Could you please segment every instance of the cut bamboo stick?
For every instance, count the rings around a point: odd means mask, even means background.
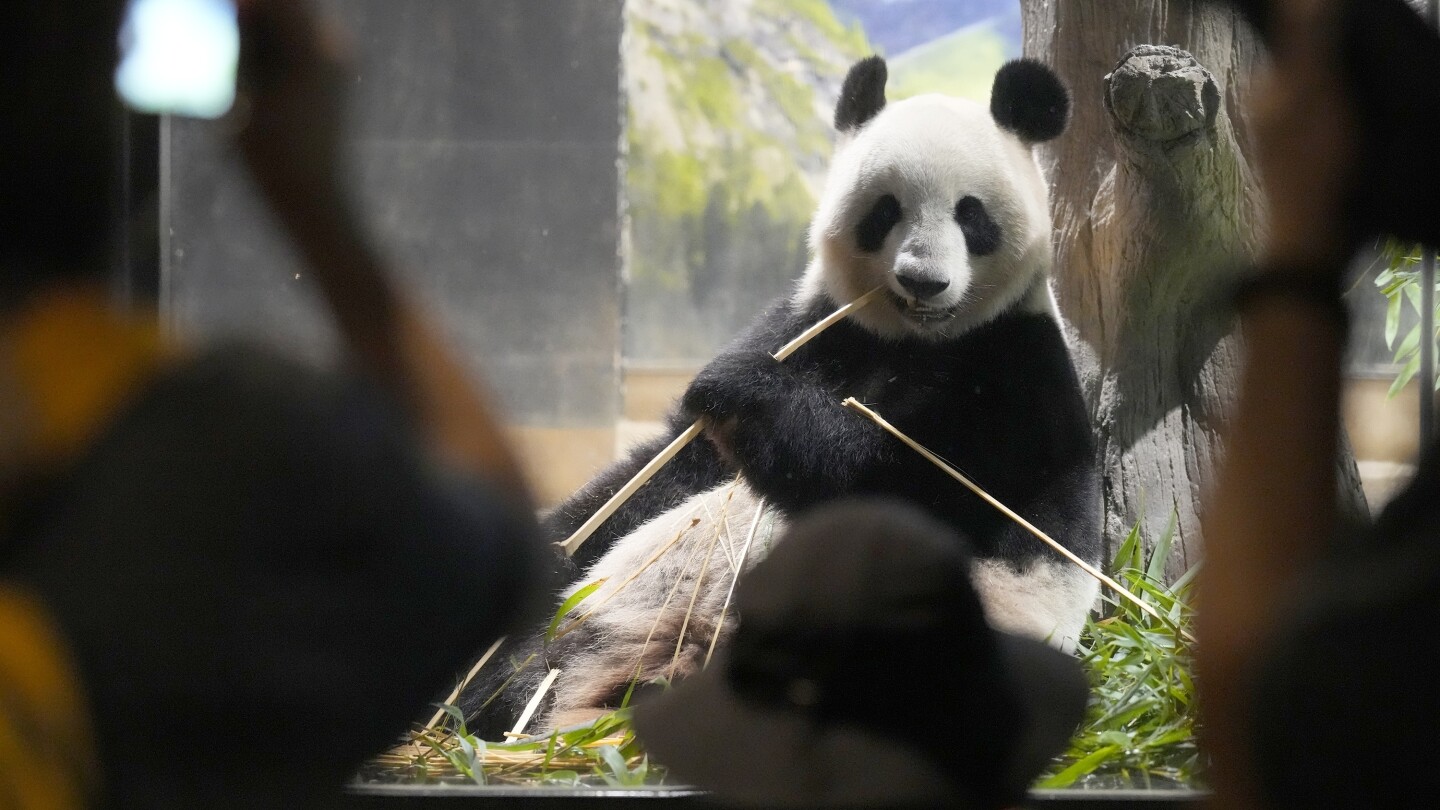
[[[733,485],[723,505],[719,519],[714,521],[716,529],[710,544],[704,555],[698,576],[680,628],[667,677],[673,679],[678,666],[679,659],[684,648],[684,643],[697,601],[703,587],[710,565],[714,558],[715,550],[718,546],[722,535],[728,535],[727,521],[735,490]]]
[[[840,308],[803,332],[780,348],[773,355],[777,361],[783,361],[804,345],[834,324],[871,303],[886,289],[882,286],[873,289]]]
[[[1133,603],[1143,611],[1164,624],[1174,626],[1172,622],[1120,584],[1082,559],[985,491],[941,458],[900,431],[875,412],[850,396],[844,400],[843,404],[861,413],[931,462],[994,507],[1103,584]],[[1193,635],[1178,627],[1178,633],[1191,643],[1195,642]]]
[[[746,560],[766,505],[762,497],[758,503],[754,517],[749,528],[744,546],[734,567],[734,573],[707,651],[703,667],[708,667],[716,647],[739,577],[743,573]]]
[[[698,420],[678,436],[624,485],[593,515],[566,540],[560,544],[567,556],[572,556],[603,522],[607,520],[642,486],[662,467],[672,459],[686,446],[703,432],[703,420]],[[773,355],[777,361],[783,361],[805,344],[836,323],[872,302],[883,291],[884,287],[877,287],[842,307],[806,330],[780,348]]]
[[[617,510],[662,467],[677,455],[681,450],[702,433],[704,424],[698,419],[670,443],[612,496],[604,505],[561,544],[566,556],[573,556],[582,543],[592,535],[595,530]]]
[[[538,708],[545,695],[561,671],[558,667],[550,670],[527,705],[508,736],[519,736]]]
[[[434,728],[440,721],[445,713],[443,705],[448,704],[453,705],[463,689],[496,652],[506,639],[502,636],[492,644],[447,698],[442,706],[424,727],[428,729]]]

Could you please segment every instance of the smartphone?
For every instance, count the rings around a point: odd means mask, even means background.
[[[239,40],[235,0],[129,0],[120,32],[120,59],[115,76],[116,90],[127,105],[140,112],[215,119],[227,113],[235,101]]]

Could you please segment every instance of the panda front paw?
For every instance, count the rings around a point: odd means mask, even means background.
[[[745,449],[757,432],[766,433],[767,415],[773,404],[784,399],[792,381],[790,373],[771,354],[758,350],[747,350],[724,354],[714,360],[698,373],[681,399],[681,407],[688,418],[705,421],[705,435],[725,461],[733,467],[744,467]]]
[[[720,424],[739,419],[760,407],[784,385],[786,373],[779,361],[768,353],[758,350],[744,350],[721,355],[705,366],[692,381],[681,399],[681,406],[686,415],[694,419],[706,418],[711,424]]]

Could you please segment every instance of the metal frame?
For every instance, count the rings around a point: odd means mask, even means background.
[[[590,789],[491,787],[456,785],[426,786],[390,785],[362,785],[348,789],[349,806],[382,808],[389,810],[557,810],[592,806],[601,800],[607,810],[642,808],[653,810],[672,807],[701,808],[721,807],[703,791],[682,787],[620,789],[602,788]],[[1073,790],[1034,790],[1020,807],[1032,810],[1188,810],[1206,805],[1212,795],[1206,792],[1189,790]]]
[[[123,114],[119,163],[120,183],[117,220],[120,224],[118,265],[114,271],[112,287],[121,305],[134,308],[154,308],[158,298],[162,257],[160,243],[162,229],[155,220],[161,209],[159,197],[162,160],[160,145],[160,123],[158,117],[127,111]]]
[[[1420,446],[1425,448],[1434,436],[1435,384],[1435,287],[1437,256],[1434,246],[1425,248],[1421,267],[1420,346],[1419,395]],[[1428,20],[1432,26],[1440,27],[1440,0],[1429,0],[1427,10]]]

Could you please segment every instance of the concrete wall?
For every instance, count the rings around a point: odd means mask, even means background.
[[[618,215],[621,120],[620,44],[622,0],[332,0],[327,4],[353,34],[361,58],[351,87],[353,179],[374,233],[407,283],[442,321],[450,341],[495,392],[531,461],[532,476],[546,502],[569,492],[611,455],[619,406],[618,356],[621,300]],[[182,334],[210,337],[237,333],[271,342],[322,364],[335,358],[336,340],[300,267],[222,147],[213,124],[171,119],[162,132],[162,306],[170,324]]]

